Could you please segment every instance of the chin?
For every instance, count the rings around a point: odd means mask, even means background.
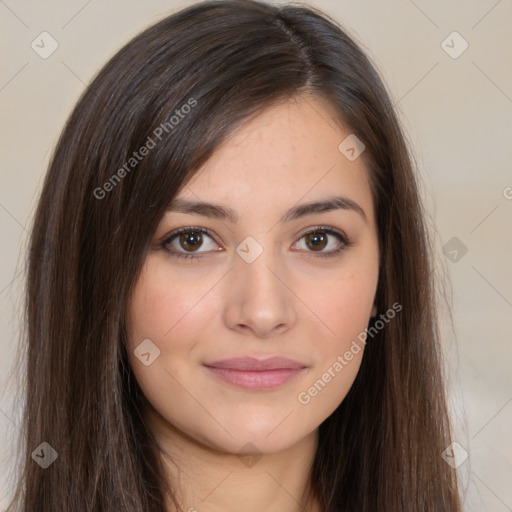
[[[281,426],[277,422],[273,421],[264,422],[260,417],[258,425],[252,427],[245,425],[236,429],[231,425],[225,427],[232,435],[232,437],[223,430],[221,436],[213,438],[211,436],[212,430],[209,430],[209,435],[202,438],[201,442],[221,452],[232,453],[241,455],[244,454],[262,453],[260,454],[275,453],[289,448],[298,442],[309,434],[309,432],[302,432]]]

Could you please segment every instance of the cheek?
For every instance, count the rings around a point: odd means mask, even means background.
[[[320,328],[326,333],[324,340],[328,342],[324,347],[327,352],[341,349],[348,344],[362,332],[367,326],[374,300],[378,277],[378,272],[373,268],[362,268],[356,270],[331,274],[330,279],[322,282],[322,286],[314,288],[310,287],[307,291],[308,304],[321,322]]]
[[[131,298],[127,318],[127,348],[131,366],[142,390],[151,403],[157,403],[162,399],[162,390],[177,391],[177,381],[181,382],[187,373],[187,365],[194,357],[194,348],[199,338],[194,332],[208,319],[204,304],[197,305],[198,300],[205,292],[206,285],[190,284],[194,281],[178,278],[165,269],[165,263],[148,256]],[[141,356],[149,352],[150,356]]]
[[[202,323],[208,320],[204,318],[209,313],[202,307],[198,307],[198,301],[208,290],[213,285],[206,279],[189,279],[186,273],[170,273],[165,263],[154,257],[148,256],[138,282],[135,287],[130,303],[128,319],[128,327],[132,344],[136,345],[138,340],[150,338],[163,347],[169,345],[169,341],[173,339],[173,346],[177,349],[191,337],[193,326],[200,326],[199,315]]]
[[[315,368],[308,380],[307,386],[303,387],[296,398],[309,414],[316,410],[326,417],[334,411],[347,395],[356,377],[360,367],[365,348],[364,337],[374,300],[378,279],[378,269],[376,264],[372,264],[346,265],[346,271],[332,272],[330,281],[325,280],[320,288],[309,288],[308,295],[311,308],[319,319],[317,341],[314,351],[316,355]],[[311,332],[311,340],[315,338]],[[326,334],[321,336],[320,331]]]
[[[183,390],[183,385],[187,389],[193,388],[189,380],[190,368],[195,356],[195,348],[200,337],[197,333],[208,319],[208,312],[202,302],[198,304],[198,300],[210,288],[212,283],[193,281],[169,272],[164,261],[148,256],[130,301],[127,318],[127,343],[129,362],[138,383],[147,399],[156,410],[174,424],[180,424],[179,417],[186,414],[193,404]],[[147,361],[139,357],[141,353],[150,353]],[[195,409],[190,414],[198,414]],[[139,349],[144,346],[144,350]]]

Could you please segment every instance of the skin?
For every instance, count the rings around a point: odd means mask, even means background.
[[[307,404],[299,403],[298,394],[306,391],[344,354],[376,313],[374,302],[378,279],[379,250],[374,210],[366,169],[362,157],[350,162],[337,147],[351,133],[336,123],[328,104],[318,97],[302,95],[263,111],[236,131],[176,196],[182,199],[219,203],[235,209],[238,215],[238,223],[189,213],[167,212],[159,224],[130,302],[127,321],[130,364],[149,405],[144,414],[153,433],[170,458],[164,459],[169,478],[179,485],[179,500],[185,510],[212,511],[244,510],[248,512],[319,510],[316,500],[306,503],[305,492],[318,441],[318,427],[346,397],[360,366],[365,344],[339,372]],[[261,391],[241,389],[223,382],[201,365],[206,362],[247,355],[290,357],[308,366],[304,372],[279,387]],[[342,209],[315,213],[282,224],[278,219],[295,205],[328,198],[340,194],[356,202],[365,211],[366,219],[354,211]],[[354,243],[336,255],[323,258],[304,234],[320,225],[344,232]],[[175,259],[160,246],[175,229],[191,226],[211,229],[212,237],[204,233],[196,251],[180,244],[179,235],[167,247],[183,253],[202,254],[198,259]],[[161,352],[147,367],[133,354],[143,339],[149,339]],[[235,250],[250,235],[264,251],[250,264]],[[327,243],[319,251],[329,253],[344,244],[335,235],[327,234]]]

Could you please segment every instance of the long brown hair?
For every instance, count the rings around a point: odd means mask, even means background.
[[[171,199],[240,124],[270,105],[306,91],[326,99],[339,123],[362,141],[376,211],[381,259],[376,304],[381,314],[397,302],[403,309],[369,340],[356,381],[341,404],[319,427],[319,445],[311,472],[311,487],[325,512],[457,512],[461,510],[455,472],[440,455],[451,442],[437,323],[431,245],[411,156],[388,93],[368,57],[340,25],[320,11],[303,5],[277,5],[249,0],[200,2],[165,18],[130,41],[98,73],[70,115],[53,154],[36,211],[29,246],[26,297],[27,328],[23,454],[18,486],[9,510],[90,512],[97,511],[164,512],[165,492],[173,497],[173,481],[167,490],[159,449],[140,414],[145,400],[127,362],[125,313],[151,237]],[[45,441],[59,454],[57,460],[44,470],[31,455]]]

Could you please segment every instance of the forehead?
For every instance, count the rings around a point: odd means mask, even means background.
[[[238,211],[258,210],[262,216],[266,210],[279,210],[298,202],[313,200],[335,195],[344,195],[361,205],[369,217],[373,217],[373,208],[367,170],[361,157],[350,161],[338,147],[351,135],[350,130],[341,126],[329,104],[318,97],[302,95],[263,110],[259,115],[246,122],[225,141],[191,179],[183,191],[178,194],[178,198],[196,201],[213,201],[229,205]]]

